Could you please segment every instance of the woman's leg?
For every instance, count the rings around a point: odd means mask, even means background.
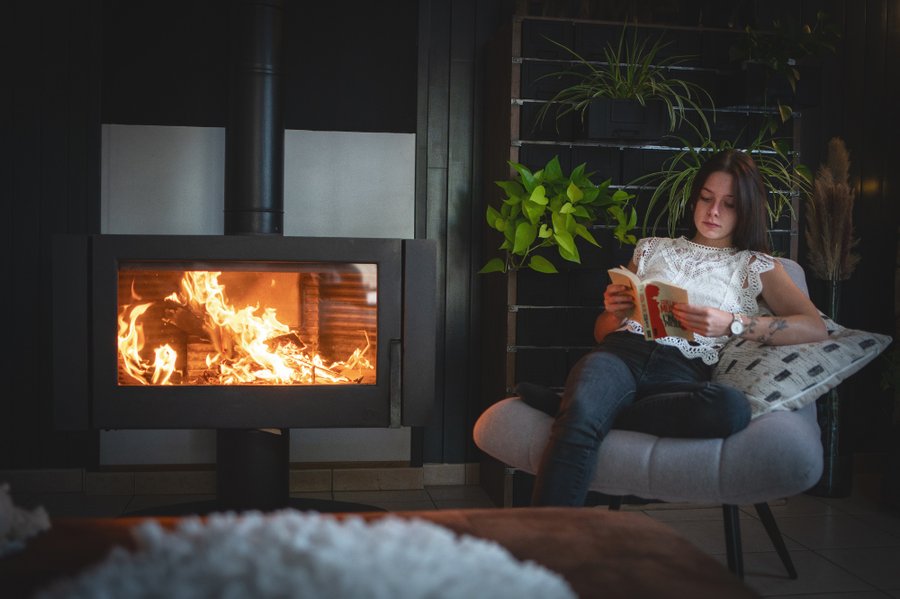
[[[619,357],[607,352],[593,352],[585,356],[577,363],[568,376],[560,407],[553,425],[549,441],[541,460],[532,497],[532,505],[580,506],[584,504],[597,459],[598,446],[611,428],[618,413],[633,400],[636,383],[631,371]]]
[[[749,424],[751,413],[749,402],[741,391],[726,385],[710,382],[676,382],[640,387],[634,402],[620,413],[615,423],[615,428],[643,432],[659,436],[689,438],[724,438],[743,429]]]

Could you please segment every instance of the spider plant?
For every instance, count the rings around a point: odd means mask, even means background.
[[[625,189],[643,188],[652,190],[644,208],[642,231],[644,235],[657,231],[665,218],[667,235],[673,236],[683,217],[690,201],[690,195],[695,176],[707,158],[719,151],[730,149],[741,149],[751,153],[771,197],[767,207],[770,223],[776,223],[786,211],[795,217],[792,200],[794,196],[807,197],[812,191],[812,174],[809,168],[801,164],[794,164],[794,157],[787,140],[770,137],[778,127],[772,119],[760,131],[754,140],[742,147],[731,141],[716,141],[706,138],[698,145],[693,145],[685,138],[675,137],[683,146],[665,160],[660,170],[643,175],[627,184]]]
[[[604,50],[604,62],[589,61],[572,49],[552,39],[547,39],[571,55],[575,62],[575,67],[540,77],[572,78],[575,82],[559,91],[538,112],[536,125],[540,125],[554,107],[557,120],[573,112],[579,113],[583,122],[591,102],[603,98],[634,101],[643,106],[654,100],[664,103],[668,120],[668,130],[673,133],[686,119],[686,109],[692,109],[699,115],[702,130],[709,136],[710,128],[705,109],[713,110],[713,100],[707,91],[695,83],[673,76],[676,67],[690,60],[691,56],[660,56],[661,51],[669,45],[662,37],[639,37],[635,28],[628,37],[627,28],[623,28],[617,44],[608,43]]]

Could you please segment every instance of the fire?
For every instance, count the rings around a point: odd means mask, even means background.
[[[356,349],[347,360],[327,364],[319,354],[307,354],[307,346],[291,328],[279,320],[275,309],[249,305],[239,309],[230,302],[219,279],[221,272],[205,271],[186,271],[180,282],[180,289],[161,301],[126,305],[121,309],[118,320],[118,347],[123,376],[128,384],[158,385],[189,384],[235,385],[242,384],[327,384],[359,382],[350,376],[360,371],[374,368],[365,355],[369,347],[368,333],[362,331],[366,345]],[[203,360],[207,367],[202,376],[189,377],[177,368],[179,354],[169,343],[152,348],[152,359],[144,357],[145,339],[143,319],[151,308],[165,312],[164,322],[193,336],[207,340],[212,349]],[[132,298],[139,298],[132,289]]]

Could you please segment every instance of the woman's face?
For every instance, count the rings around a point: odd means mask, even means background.
[[[734,179],[731,174],[724,172],[713,172],[707,178],[700,191],[694,210],[694,224],[697,232],[693,241],[705,245],[715,247],[730,247],[732,243],[732,235],[737,224],[736,201],[734,194]]]

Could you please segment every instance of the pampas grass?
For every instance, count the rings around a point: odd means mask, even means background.
[[[849,183],[849,154],[843,139],[836,137],[829,140],[827,162],[820,166],[815,178],[812,192],[806,204],[806,235],[809,267],[815,277],[823,280],[834,281],[846,280],[850,277],[860,259],[859,255],[852,251],[859,241],[854,236],[852,214],[856,193]]]

